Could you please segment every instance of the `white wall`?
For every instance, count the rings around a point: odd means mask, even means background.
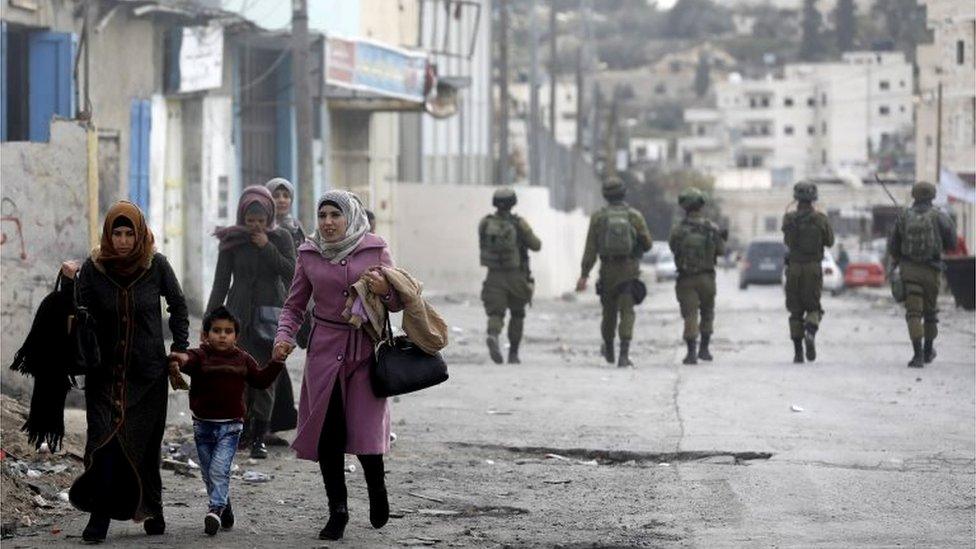
[[[486,271],[479,263],[477,227],[482,217],[493,210],[491,196],[497,187],[481,185],[423,185],[402,183],[395,186],[396,195],[392,236],[380,234],[391,243],[395,261],[423,281],[427,293],[479,294]],[[530,254],[531,267],[536,281],[536,297],[554,297],[572,290],[579,275],[582,254],[589,222],[588,217],[579,210],[567,213],[550,209],[548,189],[539,187],[516,187],[519,201],[513,212],[526,219],[542,242],[542,252]]]
[[[51,138],[49,143],[19,142],[6,142],[0,145],[0,171],[2,175],[2,202],[0,209],[3,217],[0,229],[6,238],[0,247],[0,270],[2,281],[0,296],[0,348],[2,352],[2,382],[5,392],[20,392],[29,385],[26,378],[7,369],[26,336],[37,308],[43,298],[52,290],[60,263],[68,259],[84,259],[89,256],[88,205],[86,129],[83,125],[69,121],[54,121],[51,125]]]

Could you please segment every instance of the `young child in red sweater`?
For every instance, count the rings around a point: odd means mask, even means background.
[[[203,477],[209,497],[209,508],[204,520],[205,532],[209,535],[215,535],[220,527],[227,529],[233,527],[234,517],[229,498],[230,471],[243,427],[246,384],[258,388],[267,388],[274,382],[284,366],[283,362],[271,361],[263,370],[249,354],[236,346],[240,323],[229,310],[222,306],[210,312],[203,320],[204,343],[198,348],[187,351],[189,358],[183,362],[170,362],[170,378],[180,379],[180,372],[190,375],[189,402],[194,424],[194,436]]]

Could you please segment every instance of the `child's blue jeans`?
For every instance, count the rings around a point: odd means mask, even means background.
[[[202,476],[206,486],[210,501],[209,505],[211,509],[221,509],[227,505],[229,488],[230,473],[243,427],[243,423],[239,421],[220,422],[194,419],[194,436],[201,468]]]

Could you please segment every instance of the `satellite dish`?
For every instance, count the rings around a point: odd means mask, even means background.
[[[438,81],[436,88],[436,93],[425,101],[424,110],[433,117],[439,119],[445,119],[455,115],[458,109],[458,89],[443,81]]]

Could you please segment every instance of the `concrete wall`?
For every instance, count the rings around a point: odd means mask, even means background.
[[[86,258],[89,252],[87,190],[86,172],[88,168],[85,126],[69,121],[55,121],[51,127],[50,143],[10,142],[0,144],[0,171],[2,175],[2,199],[0,223],[0,269],[2,273],[2,288],[0,300],[0,382],[5,392],[18,392],[27,387],[27,378],[10,372],[7,367],[24,341],[39,302],[51,291],[61,262],[70,258]]]
[[[427,293],[478,294],[486,271],[480,266],[477,227],[482,217],[492,211],[491,197],[496,187],[477,185],[423,185],[402,183],[395,186],[394,230],[391,234],[380,234],[391,243],[395,261],[423,281]],[[553,297],[572,290],[579,275],[579,268],[589,220],[580,210],[567,213],[554,210],[549,205],[549,190],[541,187],[517,187],[518,203],[514,211],[527,220],[542,241],[542,252],[530,254],[532,270],[536,280],[536,297]]]

